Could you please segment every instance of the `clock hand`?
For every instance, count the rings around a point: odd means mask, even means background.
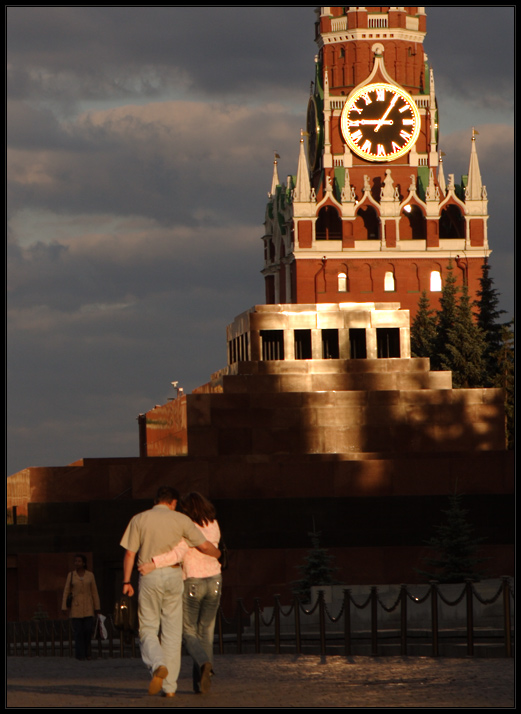
[[[395,94],[383,116],[377,124],[374,130],[376,132],[378,131],[380,127],[384,124],[387,117],[394,105],[398,99],[398,95]]]
[[[394,120],[384,120],[381,119],[377,120],[349,120],[349,126],[372,125],[377,125],[377,124],[381,125],[385,124],[386,125],[392,125]]]

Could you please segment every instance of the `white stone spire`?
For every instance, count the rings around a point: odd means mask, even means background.
[[[485,187],[483,187],[479,166],[476,148],[476,141],[475,137],[478,133],[473,127],[472,134],[472,141],[470,161],[469,167],[467,184],[465,196],[467,201],[470,200],[475,200],[482,201],[486,196]]]
[[[305,202],[310,200],[311,186],[308,166],[305,148],[304,147],[304,139],[303,132],[301,132],[299,157],[298,164],[295,186],[293,193],[293,200],[297,202]]]
[[[443,168],[443,164],[442,153],[439,158],[438,171],[438,185],[443,196],[446,192],[446,185]]]
[[[430,150],[429,165],[432,167],[436,166],[438,162],[437,143],[437,105],[435,93],[434,76],[432,68],[431,67],[429,74],[429,86],[430,90],[429,97],[430,132]]]
[[[278,163],[277,159],[281,157],[275,152],[274,164],[273,169],[273,173],[271,189],[268,195],[270,196],[274,196],[276,192],[276,188],[280,183],[278,172]]]

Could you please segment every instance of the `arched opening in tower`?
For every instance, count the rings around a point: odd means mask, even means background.
[[[421,240],[426,240],[426,222],[422,210],[417,206],[412,206],[408,205],[404,210],[402,215],[405,219],[400,226],[400,239],[404,240],[408,239]]]
[[[379,218],[375,209],[370,206],[362,208],[358,211],[358,218],[362,220],[363,226],[361,229],[360,239],[375,240],[379,240],[379,224],[380,226]]]
[[[331,206],[324,206],[319,212],[316,224],[316,240],[341,240],[342,236],[342,221],[336,209]]]
[[[440,219],[440,238],[465,238],[465,222],[462,214],[459,208],[454,205],[449,205],[442,211]]]

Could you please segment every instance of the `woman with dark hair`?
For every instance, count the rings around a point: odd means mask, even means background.
[[[62,605],[62,612],[69,611],[75,642],[75,655],[78,660],[91,659],[91,644],[95,623],[94,615],[100,612],[100,601],[96,585],[94,574],[87,570],[87,560],[85,555],[77,554],[74,558],[74,570],[68,574],[63,594]]]
[[[182,543],[168,553],[152,557],[153,563],[146,563],[138,567],[143,576],[154,569],[174,565],[182,560],[184,584],[183,609],[183,642],[193,661],[193,684],[195,693],[207,693],[210,689],[213,670],[213,646],[215,622],[220,602],[222,588],[221,565],[217,559],[206,555],[194,548],[184,548]],[[218,547],[220,539],[220,531],[213,504],[198,492],[192,492],[182,498],[179,504],[180,509],[193,520],[208,541]]]

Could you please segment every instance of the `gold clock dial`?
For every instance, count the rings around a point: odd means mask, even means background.
[[[340,122],[342,134],[347,144],[354,153],[368,161],[392,161],[403,156],[412,149],[419,136],[421,121],[418,109],[412,97],[399,87],[383,83],[373,83],[360,88],[347,100],[342,111]]]

